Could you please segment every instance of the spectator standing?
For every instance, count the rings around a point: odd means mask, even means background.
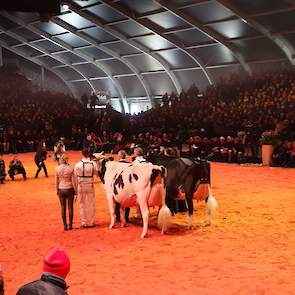
[[[5,163],[3,159],[1,153],[0,156],[0,183],[3,184],[5,180],[6,174],[5,167]]]
[[[61,214],[64,226],[64,230],[73,230],[73,217],[74,211],[73,207],[74,197],[76,190],[76,185],[74,177],[74,168],[69,165],[69,158],[66,154],[62,154],[60,161],[60,165],[56,169],[56,184],[57,194],[59,197],[61,208]],[[69,218],[69,222],[67,225],[66,211],[68,205]]]

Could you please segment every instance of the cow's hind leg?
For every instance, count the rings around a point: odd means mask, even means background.
[[[192,229],[193,213],[193,195],[191,194],[186,194],[186,200],[188,208],[189,215],[188,224],[188,229]]]
[[[176,207],[178,192],[178,188],[174,187],[172,189],[167,188],[166,201],[166,203],[170,210],[173,216],[174,216],[177,211]]]
[[[193,204],[194,186],[194,181],[192,176],[190,175],[186,177],[183,187],[185,192],[185,196],[188,208],[189,217],[188,222],[188,229],[192,229],[193,213],[194,207],[193,209]]]
[[[138,201],[142,217],[143,221],[143,230],[141,236],[141,238],[143,238],[147,236],[148,227],[149,211],[148,207],[147,198],[148,194],[138,194]]]
[[[112,229],[114,227],[115,221],[115,203],[113,197],[108,195],[107,197],[109,208],[109,209],[111,220],[109,227],[109,229]]]

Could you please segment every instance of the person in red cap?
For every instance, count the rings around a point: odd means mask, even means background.
[[[54,248],[49,251],[43,262],[43,271],[42,275],[40,279],[27,284],[21,287],[18,291],[16,295],[66,295],[68,286],[65,281],[65,279],[68,274],[70,270],[70,260],[67,254],[63,250],[58,248]]]
[[[0,264],[0,295],[4,295],[4,281],[3,276],[2,267]]]

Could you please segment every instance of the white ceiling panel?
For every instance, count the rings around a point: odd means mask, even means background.
[[[176,92],[176,90],[172,82],[166,73],[153,73],[155,74],[150,74],[144,75],[144,79],[148,84],[151,90],[153,95],[162,95],[167,92],[167,93],[171,93],[172,91]]]
[[[129,62],[130,62],[141,72],[152,71],[163,70],[163,67],[156,61],[151,57],[147,55],[141,55],[137,56],[134,56],[126,58]]]

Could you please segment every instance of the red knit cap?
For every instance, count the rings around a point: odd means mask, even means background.
[[[46,272],[60,277],[64,279],[65,279],[70,270],[70,260],[68,256],[64,251],[64,250],[57,248],[52,248],[44,259],[43,268],[43,272]]]

